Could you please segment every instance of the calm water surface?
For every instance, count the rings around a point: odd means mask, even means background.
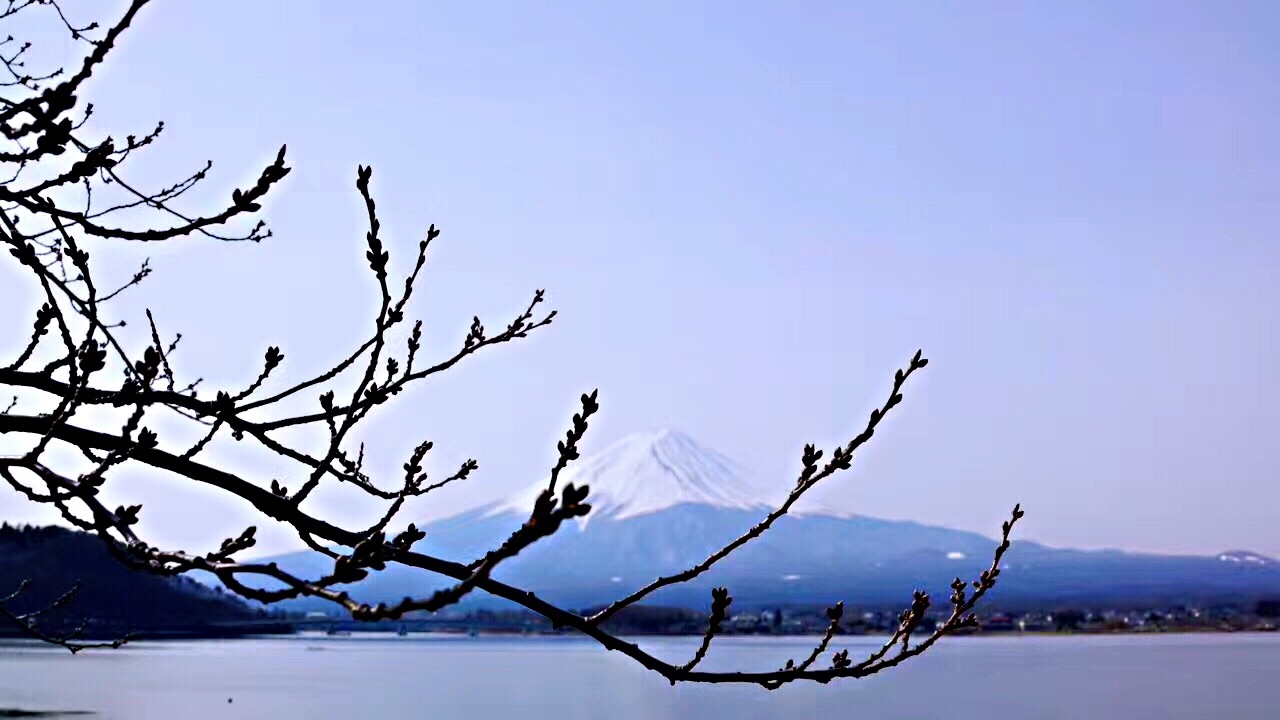
[[[671,686],[627,659],[573,638],[293,637],[253,640],[134,644],[124,649],[71,656],[63,651],[20,643],[0,645],[0,709],[87,710],[104,720],[163,718],[213,719],[448,718],[696,718],[946,718],[950,720],[985,718],[1280,719],[1280,635],[1253,635],[955,638],[884,676],[827,685],[793,685],[772,693],[755,687]],[[706,666],[748,668],[775,667],[811,647],[805,639],[724,638],[717,641]],[[682,660],[693,650],[696,639],[641,639],[660,656]],[[852,638],[851,656],[878,645],[876,638]]]

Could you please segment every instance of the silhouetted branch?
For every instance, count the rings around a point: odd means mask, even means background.
[[[776,520],[786,514],[805,492],[827,477],[850,467],[854,452],[873,436],[876,427],[886,414],[904,398],[899,391],[911,374],[926,366],[928,361],[917,351],[906,371],[897,371],[892,391],[883,407],[872,411],[866,428],[845,446],[836,448],[830,461],[819,470],[817,463],[823,453],[810,445],[805,446],[802,472],[794,488],[781,505],[745,533],[710,555],[703,561],[680,573],[660,578],[609,606],[591,618],[592,622],[598,624],[605,622],[619,611],[641,600],[653,592],[662,588],[694,579],[731,553],[768,530]]]
[[[719,587],[712,590],[713,597],[711,611],[708,617],[707,627],[701,642],[694,655],[688,662],[678,668],[680,673],[687,673],[699,664],[706,654],[714,637],[721,632],[722,624],[727,619],[727,610],[733,599],[728,594],[727,588]],[[669,678],[673,686],[678,678],[674,675]]]
[[[48,613],[70,605],[79,588],[78,583],[47,606],[31,611],[19,613],[10,608],[10,604],[21,596],[29,588],[30,582],[24,579],[15,590],[0,599],[0,617],[27,635],[43,642],[65,648],[74,654],[89,649],[119,648],[134,637],[130,635],[108,641],[98,642],[86,642],[82,640],[86,628],[83,624],[68,633],[59,633],[49,632],[41,627],[41,618]]]
[[[479,465],[469,458],[453,474],[431,483],[423,466],[433,442],[425,439],[409,453],[400,478],[383,479],[366,470],[366,449],[357,434],[366,418],[410,385],[445,372],[484,349],[521,339],[553,322],[555,311],[543,313],[544,290],[536,290],[527,306],[496,333],[475,316],[456,349],[433,361],[423,357],[421,320],[406,328],[406,312],[439,229],[430,226],[407,271],[391,271],[392,242],[384,238],[367,166],[357,168],[356,183],[366,215],[365,258],[379,297],[371,331],[330,368],[304,379],[286,378],[285,355],[276,345],[244,361],[247,381],[198,396],[199,379],[182,386],[173,362],[181,333],[166,341],[149,309],[141,342],[125,337],[110,301],[139,286],[151,271],[147,263],[126,277],[101,280],[83,238],[96,237],[95,253],[112,241],[158,241],[203,236],[225,241],[258,241],[271,236],[260,220],[245,233],[229,228],[257,213],[267,194],[289,174],[283,145],[252,186],[232,191],[229,203],[204,214],[178,210],[174,203],[207,177],[210,166],[152,193],[127,182],[127,164],[136,152],[153,147],[164,126],[123,141],[84,137],[92,105],[73,117],[79,91],[148,2],[135,0],[100,39],[87,36],[97,26],[72,22],[55,1],[31,0],[0,6],[0,21],[27,10],[53,7],[53,21],[89,49],[77,72],[26,69],[26,44],[0,46],[0,166],[0,242],[38,291],[40,307],[13,346],[22,350],[0,367],[0,383],[15,396],[0,415],[0,432],[29,442],[23,452],[0,458],[0,479],[29,502],[53,507],[67,524],[98,536],[114,556],[128,566],[166,577],[199,570],[214,574],[232,593],[267,604],[307,596],[335,604],[362,621],[446,608],[476,590],[509,600],[628,657],[673,682],[754,683],[772,689],[792,681],[860,677],[892,667],[924,651],[944,635],[977,623],[971,611],[995,583],[1020,507],[1006,524],[991,566],[972,585],[956,579],[949,619],[913,645],[931,601],[917,591],[889,642],[859,664],[845,650],[832,654],[829,667],[817,667],[839,629],[843,603],[829,609],[830,626],[811,654],[780,669],[758,672],[711,672],[697,669],[726,620],[731,601],[726,588],[714,589],[706,631],[691,660],[676,666],[605,630],[606,620],[663,588],[693,580],[770,528],[814,485],[852,465],[853,456],[899,402],[907,379],[928,364],[919,351],[896,376],[888,398],[853,439],[833,451],[827,463],[811,444],[804,449],[801,472],[785,501],[745,533],[683,572],[655,580],[588,618],[493,578],[494,569],[591,510],[588,487],[560,483],[598,407],[596,390],[584,395],[528,519],[498,546],[465,563],[413,550],[424,535],[415,525],[389,532],[408,499],[436,491],[470,477]],[[302,578],[275,565],[236,559],[256,542],[256,526],[201,552],[155,548],[138,535],[142,504],[110,508],[100,492],[122,467],[142,468],[239,498],[258,514],[292,529],[306,545],[333,563],[320,577]],[[452,580],[442,589],[390,605],[361,603],[336,587],[361,581],[395,563]],[[337,482],[386,502],[372,526],[350,530],[310,513],[306,501],[323,484]],[[210,450],[230,435],[288,462],[279,477],[247,477],[219,467]],[[14,612],[9,601],[0,599],[0,615],[31,635],[74,651],[97,646],[41,630],[43,611]],[[167,218],[170,227],[115,227],[109,216],[146,207]],[[164,409],[195,432],[185,440],[159,436],[145,422]],[[311,426],[325,436],[318,449],[283,441],[283,431]],[[52,448],[78,452],[76,472]]]

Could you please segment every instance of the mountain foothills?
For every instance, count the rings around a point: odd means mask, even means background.
[[[591,513],[501,565],[494,576],[562,605],[584,609],[605,604],[660,576],[686,569],[744,532],[771,509],[740,466],[678,431],[633,435],[571,465],[561,482],[590,485]],[[736,608],[830,604],[838,600],[862,608],[900,608],[917,588],[945,598],[955,577],[974,579],[988,566],[997,541],[975,533],[799,506],[759,538],[747,544],[697,580],[654,593],[650,604],[701,609],[708,603],[712,586],[730,587]],[[1280,592],[1280,562],[1240,550],[1213,556],[1162,556],[1110,550],[1092,551],[1053,548],[1031,542],[1015,541],[1002,566],[1001,582],[991,596],[991,607],[1018,609],[1078,607],[1132,607],[1247,602]],[[524,522],[543,483],[508,499],[420,526],[427,534],[417,548],[449,559],[472,560],[498,544]],[[391,602],[428,593],[446,584],[419,571],[392,566],[345,590],[365,602]],[[309,551],[269,558],[290,571],[318,577],[331,570],[331,560]],[[294,610],[335,611],[335,606],[306,598],[285,605]],[[504,602],[476,592],[463,602],[466,607],[502,607]]]
[[[99,539],[88,534],[59,527],[13,527],[6,524],[0,528],[0,598],[8,596],[25,583],[24,589],[4,605],[15,615],[48,609],[40,615],[40,628],[61,635],[83,625],[85,638],[118,638],[131,633],[143,638],[170,637],[219,637],[288,630],[261,610],[186,577],[166,578],[131,569],[118,562]],[[49,609],[59,597],[79,586],[67,605]],[[0,621],[0,635],[20,634],[11,623]]]
[[[602,606],[658,577],[684,570],[743,533],[772,509],[762,492],[738,464],[677,431],[628,436],[594,456],[582,458],[563,474],[561,482],[590,485],[591,512],[498,567],[495,577],[565,606],[584,609]],[[975,578],[988,566],[997,541],[980,534],[847,514],[802,504],[697,580],[656,592],[648,605],[700,609],[708,604],[712,586],[730,587],[736,609],[824,606],[840,601],[864,609],[899,609],[916,588],[944,597],[953,578]],[[69,629],[85,623],[88,636],[111,637],[132,631],[143,636],[222,636],[289,630],[277,618],[216,588],[185,578],[162,578],[118,564],[98,538],[59,527],[14,527],[0,526],[0,598],[28,580],[27,589],[6,604],[15,613],[45,607],[78,583],[75,601],[42,616],[43,627]],[[1052,548],[1028,541],[1014,541],[988,607],[1013,611],[1073,608],[1131,608],[1246,603],[1280,595],[1280,562],[1243,550],[1211,556],[1172,556]],[[449,559],[470,560],[499,544],[526,520],[542,483],[507,499],[419,526],[427,533],[417,548]],[[447,583],[426,573],[393,565],[344,590],[366,603],[393,602],[407,596],[423,596]],[[332,569],[332,560],[309,550],[268,559],[295,573],[318,578]],[[476,591],[461,602],[463,611],[506,608],[505,602]],[[313,598],[281,603],[284,610],[338,612],[336,606]],[[0,622],[0,634],[17,630]]]

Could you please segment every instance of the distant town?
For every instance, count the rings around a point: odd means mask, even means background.
[[[1248,606],[1229,604],[1202,607],[1182,606],[1142,609],[1065,609],[1053,611],[1015,611],[994,613],[981,618],[981,626],[965,634],[1074,634],[1220,632],[1275,632],[1280,621],[1280,599],[1260,601]],[[334,614],[315,612],[288,618],[296,630],[344,634],[352,632],[431,632],[465,634],[560,634],[543,618],[523,611],[455,610],[431,615],[412,615],[395,622],[362,623]],[[824,633],[829,623],[823,607],[765,609],[732,614],[724,626],[725,635],[815,635]],[[657,607],[636,607],[610,621],[612,630],[629,635],[701,635],[705,630],[705,616],[697,611]],[[897,626],[897,613],[877,610],[846,612],[841,627],[841,634],[864,635],[890,634]],[[921,628],[928,632],[946,618],[940,613],[929,617]]]

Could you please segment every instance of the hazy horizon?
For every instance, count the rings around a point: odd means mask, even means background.
[[[388,487],[416,442],[435,440],[427,470],[441,477],[472,456],[481,468],[467,483],[409,503],[400,522],[453,513],[516,492],[545,477],[581,393],[599,387],[602,409],[582,445],[587,455],[630,433],[676,427],[784,488],[795,481],[804,442],[829,449],[855,435],[918,347],[931,361],[851,469],[814,490],[819,503],[853,512],[995,534],[1015,501],[1029,511],[1017,537],[1059,546],[1205,554],[1244,548],[1280,558],[1280,486],[1275,452],[1280,258],[1280,6],[1261,2],[795,4],[682,2],[614,4],[264,3],[152,3],[87,90],[97,135],[142,135],[163,119],[162,140],[129,163],[136,184],[159,188],[214,160],[208,186],[181,207],[194,211],[221,203],[288,143],[291,174],[263,205],[275,236],[258,245],[190,241],[93,249],[104,270],[126,275],[147,255],[156,271],[116,312],[153,308],[162,329],[184,333],[177,370],[205,380],[202,395],[253,379],[268,344],[285,352],[280,378],[297,380],[335,361],[369,331],[376,292],[363,261],[365,218],[354,185],[357,164],[370,165],[394,277],[400,277],[431,222],[442,229],[410,316],[425,319],[424,354],[435,360],[459,347],[472,316],[502,328],[540,287],[559,316],[552,326],[480,356],[393,401],[372,418],[364,435],[373,469]],[[142,528],[152,543],[204,551],[256,521],[262,555],[299,546],[295,536],[261,522],[243,503],[159,477],[121,473],[110,497],[144,504]],[[20,350],[38,296],[11,262],[0,265],[4,358]],[[341,521],[370,517],[378,507],[337,488],[307,500],[312,511]],[[266,485],[276,469],[226,440],[212,452]],[[0,493],[0,519],[45,521],[48,515],[10,492]],[[66,3],[75,17],[113,18],[123,4],[79,2]]]

